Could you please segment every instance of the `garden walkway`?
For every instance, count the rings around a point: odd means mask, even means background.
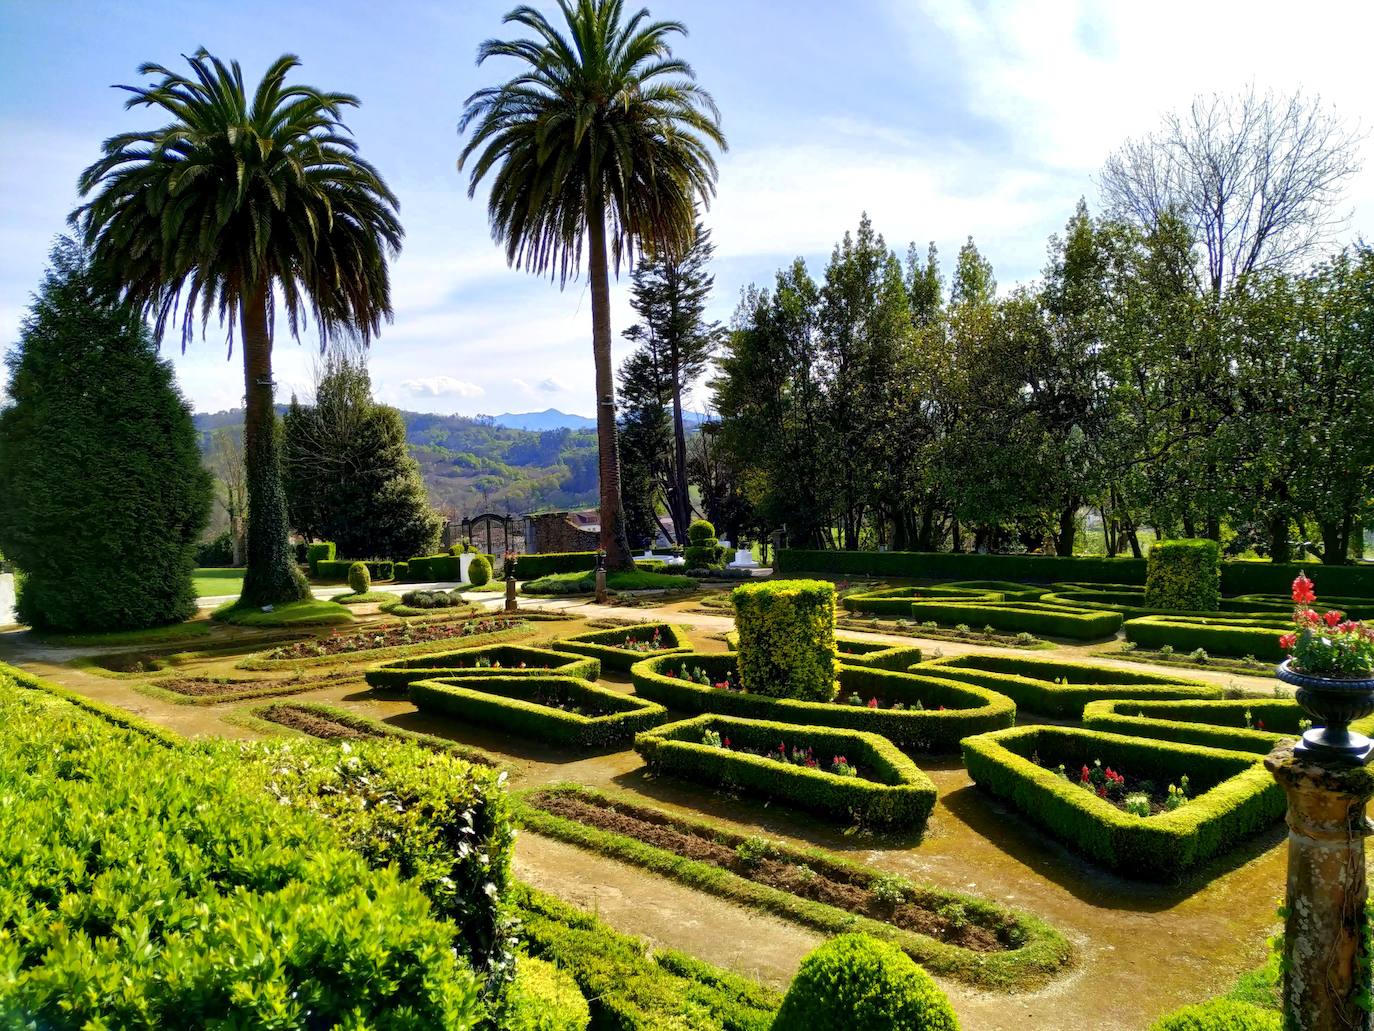
[[[0,574],[0,627],[15,623],[14,604],[15,600],[14,589],[14,574]]]

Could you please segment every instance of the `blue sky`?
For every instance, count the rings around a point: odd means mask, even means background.
[[[692,33],[676,45],[721,107],[731,150],[721,160],[720,195],[707,218],[717,244],[715,317],[727,319],[743,285],[770,282],[777,267],[802,254],[818,276],[833,244],[867,210],[892,247],[934,240],[948,263],[970,233],[993,263],[1003,288],[1038,274],[1048,235],[1062,226],[1080,195],[1096,206],[1094,175],[1111,150],[1199,92],[1232,91],[1247,83],[1319,93],[1350,120],[1374,127],[1374,94],[1367,89],[1367,46],[1374,24],[1368,5],[1320,0],[1300,6],[1216,0],[1143,4],[972,0],[658,0],[653,14],[683,19]],[[470,414],[552,408],[591,413],[590,302],[582,281],[565,289],[507,267],[487,231],[484,194],[471,201],[455,169],[458,115],[469,92],[502,74],[499,64],[474,67],[479,40],[499,33],[510,0],[267,2],[0,0],[0,350],[12,343],[54,237],[75,201],[74,181],[106,136],[148,122],[147,112],[126,113],[112,84],[134,82],[142,60],[173,64],[200,45],[242,62],[251,80],[282,51],[300,55],[304,82],[358,94],[364,105],[348,119],[364,151],[400,196],[407,243],[392,272],[396,318],[372,348],[371,364],[377,395],[401,408]],[[181,385],[199,411],[239,405],[242,367],[226,361],[223,335],[214,330],[182,355],[169,343]],[[309,390],[317,347],[280,337],[276,357],[282,396]],[[1366,144],[1366,166],[1349,191],[1347,239],[1374,235],[1374,170]],[[618,359],[627,349],[618,334],[630,324],[625,282],[614,293]]]

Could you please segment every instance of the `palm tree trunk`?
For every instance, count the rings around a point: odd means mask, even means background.
[[[273,399],[271,340],[267,323],[267,287],[264,283],[241,301],[240,317],[245,373],[246,404],[244,445],[248,502],[246,570],[239,604],[254,607],[287,603],[311,597],[310,591],[295,562],[288,540],[289,529],[281,473],[281,461]]]
[[[608,261],[604,220],[604,203],[598,199],[592,202],[589,214],[588,237],[597,414],[600,494],[600,547],[606,552],[606,568],[614,570],[633,570],[633,561],[629,547],[622,506],[611,349],[611,334]]]

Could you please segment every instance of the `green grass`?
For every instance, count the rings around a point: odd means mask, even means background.
[[[635,571],[613,571],[607,573],[607,588],[612,591],[661,590],[688,590],[696,587],[696,581],[686,576]],[[549,575],[522,584],[521,592],[530,595],[563,595],[593,593],[595,589],[595,572],[582,571]]]
[[[54,645],[77,646],[111,646],[189,642],[209,635],[213,629],[213,624],[203,619],[138,630],[64,634],[34,633],[44,641]]]
[[[233,595],[237,596],[241,591],[245,570],[241,568],[196,568],[193,574],[193,586],[198,597],[216,597]]]
[[[389,591],[369,591],[362,593],[348,593],[334,596],[328,600],[338,604],[347,605],[374,603],[382,603],[399,601],[399,595]]]
[[[216,609],[212,615],[213,619],[239,626],[262,627],[303,626],[320,626],[350,623],[355,619],[347,609],[329,600],[310,599],[276,606],[269,612],[265,612],[256,607],[240,607],[237,602],[228,602]]]

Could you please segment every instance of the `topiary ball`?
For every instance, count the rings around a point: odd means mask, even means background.
[[[367,593],[371,586],[371,575],[366,564],[360,561],[354,563],[349,567],[348,578],[348,583],[353,592],[359,594]]]
[[[490,581],[492,574],[492,567],[488,558],[482,554],[475,554],[469,566],[468,576],[472,586],[482,587]]]
[[[883,1028],[892,1031],[958,1031],[959,1024],[947,999],[927,973],[896,946],[858,933],[839,936],[816,949],[803,960],[772,1026],[773,1031],[818,1031],[830,1028]]]
[[[689,541],[694,544],[700,544],[716,537],[715,529],[712,523],[703,519],[694,520],[689,526],[688,533]]]
[[[1152,1025],[1151,1031],[1281,1031],[1282,1023],[1278,1012],[1248,1003],[1224,999],[1214,999],[1201,1004],[1186,1006],[1167,1015]]]

